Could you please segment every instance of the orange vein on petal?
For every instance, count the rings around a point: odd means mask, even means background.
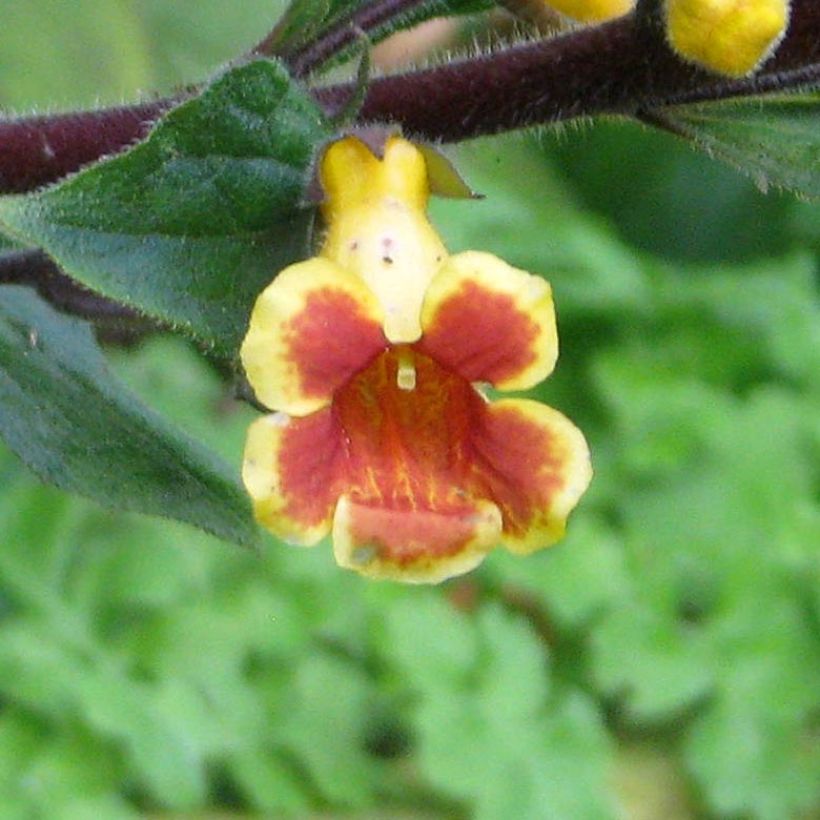
[[[466,445],[474,416],[485,404],[470,384],[409,347],[399,346],[381,355],[339,392],[333,405],[342,426],[347,449],[345,489],[333,523],[334,550],[339,563],[372,577],[420,581],[437,581],[472,568],[500,539],[501,515],[493,502],[470,496]],[[411,364],[414,372],[414,387],[408,391],[399,378],[401,367]]]

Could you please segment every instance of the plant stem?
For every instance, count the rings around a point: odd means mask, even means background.
[[[680,61],[666,45],[657,0],[640,0],[635,14],[597,27],[586,28],[543,41],[511,47],[493,54],[459,61],[420,71],[377,79],[369,86],[359,120],[399,123],[410,135],[447,142],[595,114],[627,114],[657,127],[669,127],[661,109],[670,105],[731,98],[820,84],[820,4],[813,0],[794,0],[789,32],[773,58],[755,76],[732,81],[717,77]],[[109,153],[115,153],[147,135],[154,121],[185,98],[181,96],[126,107],[0,122],[0,193],[21,193],[52,182]],[[41,250],[25,250],[0,253],[0,283],[31,285],[59,310],[94,320],[101,327],[126,336],[157,328],[135,311],[91,292],[72,280]],[[353,43],[362,31],[372,31],[395,17],[411,12],[423,0],[376,0],[330,28],[321,38],[283,57],[295,77],[304,77]],[[314,89],[317,100],[328,110],[335,110],[350,97],[352,83]],[[256,55],[270,52],[275,32],[253,49]]]
[[[795,0],[789,32],[773,58],[754,76],[733,81],[719,77],[678,60],[654,26],[640,25],[634,15],[544,41],[516,46],[488,56],[447,64],[417,72],[383,78],[372,83],[360,115],[364,121],[399,121],[410,135],[448,142],[580,117],[604,114],[638,115],[645,111],[674,104],[744,96],[820,83],[820,4],[813,0]],[[332,108],[350,92],[346,85],[316,90],[321,104]]]
[[[16,120],[0,121],[0,193],[19,193],[29,191],[54,181],[107,154],[120,151],[147,135],[154,121],[180,100],[166,98],[137,105],[49,116],[39,116]]]
[[[672,104],[724,99],[820,84],[820,4],[815,0],[794,0],[789,30],[774,57],[754,76],[738,80],[722,79],[680,61],[668,48],[657,25],[647,24],[648,15],[622,18],[601,26],[580,29],[556,38],[520,45],[489,55],[459,61],[434,68],[376,79],[371,83],[360,116],[361,120],[400,123],[407,133],[424,139],[452,142],[504,131],[598,114],[642,115],[646,111]],[[0,193],[24,192],[53,181],[104,155],[120,151],[147,133],[153,121],[181,99],[167,98],[130,107],[0,122]],[[351,83],[315,89],[315,97],[330,110],[336,110],[352,93]],[[303,70],[326,58],[326,45],[321,54],[308,49],[299,57]],[[339,30],[334,49],[344,46],[354,29]],[[390,0],[394,3],[408,3],[413,0]]]
[[[42,297],[63,312],[115,326],[129,325],[138,328],[145,328],[149,323],[135,311],[121,304],[98,295],[80,285],[64,274],[56,264],[42,251],[35,249],[0,253],[0,284],[15,284],[33,286]]]
[[[360,121],[400,123],[408,134],[426,139],[453,142],[487,134],[597,114],[626,114],[664,128],[663,107],[676,104],[708,101],[820,85],[820,3],[815,0],[794,0],[789,31],[774,57],[753,77],[729,81],[681,62],[666,45],[654,0],[640,0],[637,13],[601,26],[579,29],[566,35],[420,71],[377,79],[371,83],[360,114]],[[58,179],[107,154],[116,153],[147,134],[155,120],[183,99],[182,95],[128,107],[0,122],[0,193],[23,193]],[[0,283],[28,284],[61,310],[115,326],[145,330],[151,324],[130,309],[88,291],[71,280],[40,250],[0,253]],[[397,14],[410,12],[419,0],[380,0],[330,29],[324,37],[288,58],[294,72],[303,76],[351,43],[362,29],[372,30]],[[318,101],[330,111],[347,101],[353,86],[349,83],[313,90]]]
[[[341,20],[316,41],[309,43],[286,60],[294,76],[300,78],[308,75],[328,60],[343,51],[355,42],[361,35],[373,31],[391,20],[408,15],[417,7],[421,6],[426,0],[379,0],[371,4],[367,4],[357,10],[351,17]]]

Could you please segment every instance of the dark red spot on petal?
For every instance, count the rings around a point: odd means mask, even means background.
[[[446,368],[458,374],[468,381],[484,381],[494,384],[504,381],[522,371],[532,364],[536,357],[533,347],[540,330],[537,324],[518,307],[512,297],[506,294],[493,292],[469,280],[454,294],[443,301],[417,346],[418,350],[434,358]]]
[[[309,527],[325,521],[332,513],[339,495],[339,480],[343,473],[344,451],[342,431],[331,408],[326,408],[308,416],[291,420],[284,430],[280,446],[278,462],[281,490],[285,503],[283,511],[288,517]]]
[[[284,329],[291,360],[297,367],[303,393],[308,397],[329,395],[342,385],[355,373],[365,367],[372,358],[385,348],[387,343],[380,324],[367,316],[354,297],[342,290],[325,288],[310,293],[303,310],[289,321]]]

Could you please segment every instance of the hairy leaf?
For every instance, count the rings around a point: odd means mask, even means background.
[[[300,204],[308,170],[318,145],[330,135],[318,108],[278,64],[260,59],[224,74],[201,95],[170,112],[143,144],[41,193],[0,199],[0,226],[29,243],[40,245],[71,275],[94,290],[132,306],[161,321],[180,326],[224,355],[232,355],[240,343],[253,299],[277,271],[305,253],[312,212]]]
[[[690,139],[701,149],[735,166],[753,179],[763,191],[772,186],[789,189],[809,197],[820,197],[820,93],[683,106],[670,109],[661,114],[660,125]]]
[[[132,510],[186,521],[229,541],[250,545],[257,539],[246,496],[226,465],[147,408],[110,375],[88,325],[78,320],[59,315],[25,287],[5,286],[0,304],[0,433],[12,449],[44,481],[91,498],[108,507]]]

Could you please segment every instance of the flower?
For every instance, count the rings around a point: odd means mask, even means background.
[[[666,0],[666,27],[668,40],[674,51],[683,58],[717,73],[732,77],[740,77],[750,74],[773,52],[785,33],[789,16],[790,0]]]
[[[257,299],[241,353],[247,376],[261,403],[275,411],[250,425],[242,473],[259,522],[285,541],[312,546],[331,531],[337,563],[368,576],[414,582],[436,582],[473,569],[496,544],[522,555],[552,544],[563,535],[566,519],[592,478],[588,448],[580,431],[559,412],[527,398],[487,402],[475,383],[512,391],[532,387],[552,372],[557,355],[557,336],[550,286],[542,279],[514,268],[492,255],[472,251],[450,256],[425,216],[430,184],[422,152],[401,137],[389,137],[381,159],[356,137],[343,138],[327,148],[320,165],[327,229],[320,255],[284,269]]]

